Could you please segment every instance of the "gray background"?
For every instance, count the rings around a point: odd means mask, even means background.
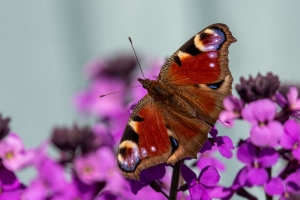
[[[295,81],[299,79],[300,49],[300,22],[300,1],[214,1],[102,1],[98,0],[80,1],[63,1],[59,0],[45,1],[33,0],[29,1],[3,0],[0,3],[0,99],[1,113],[12,117],[11,129],[18,133],[24,141],[27,147],[35,147],[47,138],[54,125],[70,125],[75,121],[82,121],[71,106],[71,98],[77,90],[84,87],[86,83],[82,75],[82,67],[88,61],[97,56],[104,56],[131,50],[127,37],[133,37],[135,47],[140,54],[164,58],[170,55],[188,39],[203,28],[213,23],[219,22],[227,24],[238,41],[230,47],[230,67],[236,84],[241,76],[256,75],[259,71],[263,74],[269,71],[279,75],[282,81]],[[249,125],[238,123],[235,129],[231,130],[222,128],[220,133],[232,135],[237,138],[246,137]],[[229,185],[235,173],[241,165],[237,165],[232,162],[228,162],[229,173],[223,174],[221,183]],[[20,174],[25,183],[34,172],[26,171]]]

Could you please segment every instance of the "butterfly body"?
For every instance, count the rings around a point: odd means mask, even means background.
[[[172,88],[165,84],[163,84],[157,81],[147,79],[143,80],[144,79],[138,79],[138,81],[142,83],[143,87],[148,90],[148,95],[152,98],[155,103],[161,105],[159,106],[164,107],[167,109],[171,109],[179,113],[181,113],[187,116],[192,117],[196,117],[196,114],[193,108],[188,104],[187,100],[182,99],[179,94],[176,93],[176,90],[172,89]]]
[[[196,158],[197,154],[207,139],[207,134],[217,119],[220,112],[223,108],[222,102],[225,97],[231,93],[232,76],[228,68],[228,47],[231,43],[236,41],[231,34],[227,26],[223,24],[214,24],[201,31],[193,37],[171,56],[162,68],[157,80],[137,79],[149,93],[139,101],[131,115],[120,142],[118,153],[118,164],[124,175],[127,178],[139,179],[139,173],[143,170],[160,163],[166,163],[173,164],[182,159],[188,157]]]

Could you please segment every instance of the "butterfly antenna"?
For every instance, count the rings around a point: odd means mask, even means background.
[[[137,85],[126,89],[114,92],[102,95],[99,96],[99,98],[105,97],[105,96],[117,93],[127,91],[125,90],[129,90],[133,88],[141,86],[142,85]]]
[[[137,55],[133,46],[132,41],[130,37],[128,37],[128,38],[130,42],[135,55],[138,65],[145,80],[145,77],[139,62]]]

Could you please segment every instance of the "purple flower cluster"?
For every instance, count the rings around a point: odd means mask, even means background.
[[[237,145],[237,160],[245,165],[237,174],[231,187],[218,186],[210,193],[210,197],[222,199],[229,199],[235,194],[242,196],[248,199],[259,199],[250,193],[245,189],[255,186],[263,187],[268,200],[276,196],[282,199],[296,199],[300,198],[300,163],[300,150],[299,146],[300,138],[300,126],[299,122],[300,100],[296,87],[289,87],[288,91],[284,94],[279,92],[279,88],[280,84],[277,76],[268,73],[266,77],[259,74],[256,78],[249,77],[249,80],[241,78],[241,84],[236,86],[241,99],[231,96],[227,97],[224,101],[224,111],[220,113],[220,121],[226,126],[232,126],[234,120],[243,120],[250,124],[250,133],[248,138],[241,140]],[[279,163],[282,170],[278,173],[273,173],[273,167]]]
[[[131,111],[137,101],[147,93],[143,88],[139,87],[110,95],[106,95],[135,86],[139,84],[133,77],[138,73],[134,57],[119,55],[114,58],[104,59],[95,59],[85,67],[84,72],[89,82],[88,86],[77,93],[72,101],[76,109],[86,117],[93,117],[97,123],[92,127],[75,125],[68,127],[55,127],[52,132],[51,137],[37,148],[33,149],[27,149],[18,135],[10,131],[9,123],[11,119],[0,116],[0,199],[45,200],[72,200],[76,199],[87,200],[121,200],[156,199],[207,200],[214,198],[226,200],[235,195],[254,200],[258,198],[246,189],[253,187],[262,187],[268,200],[276,196],[282,199],[300,199],[300,100],[297,87],[288,87],[282,92],[278,77],[270,73],[265,76],[259,75],[250,79],[241,78],[241,83],[235,87],[241,99],[230,95],[223,101],[224,109],[219,116],[219,120],[224,125],[233,128],[235,120],[243,120],[250,126],[249,135],[246,139],[240,140],[235,146],[229,136],[220,135],[214,126],[210,132],[208,139],[200,150],[198,158],[192,162],[181,161],[173,166],[162,164],[143,170],[140,175],[140,181],[124,179],[117,165],[115,151]],[[226,166],[220,160],[215,157],[216,154],[244,165],[237,173],[231,186],[223,186],[219,185],[220,176],[219,172],[226,173]],[[149,67],[143,72],[147,78],[155,78],[158,74],[163,61],[151,62],[142,59],[142,63]],[[37,172],[28,185],[24,185],[14,173],[28,167],[34,168]],[[47,150],[54,147],[58,155],[51,157]],[[279,163],[281,168],[280,173],[274,173],[273,167]],[[235,152],[237,160],[233,160]],[[106,94],[105,98],[98,97]]]

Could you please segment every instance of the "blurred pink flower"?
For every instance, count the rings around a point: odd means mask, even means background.
[[[13,133],[12,133],[7,136],[7,137],[0,141],[0,157],[2,160],[3,165],[8,169],[13,171],[18,170],[30,164],[34,158],[34,154],[33,150],[30,150],[26,151],[23,143],[19,137],[19,136]]]

